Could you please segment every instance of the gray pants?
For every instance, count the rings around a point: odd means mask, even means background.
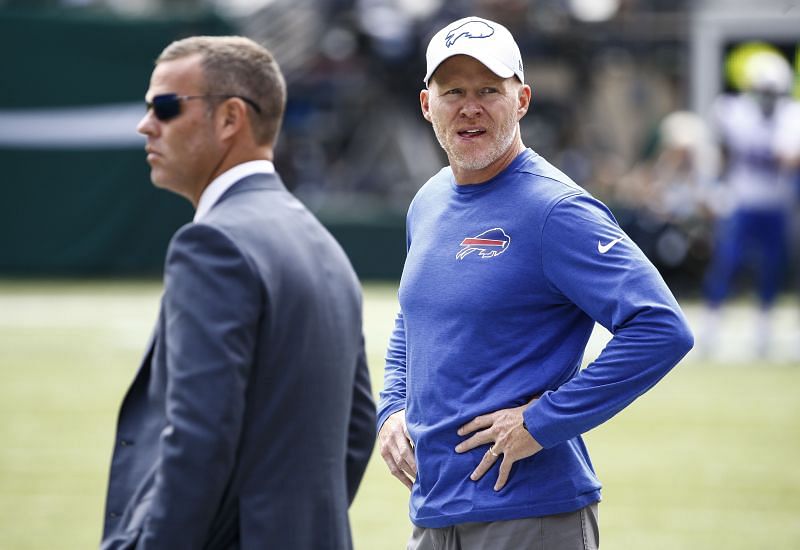
[[[598,505],[595,503],[575,512],[505,521],[500,521],[481,523],[467,523],[441,528],[425,528],[415,526],[406,550],[597,550],[599,546],[598,517]]]

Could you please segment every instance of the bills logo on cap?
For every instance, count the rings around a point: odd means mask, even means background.
[[[448,32],[445,38],[445,43],[448,48],[455,44],[461,37],[472,38],[488,38],[494,34],[494,28],[488,24],[482,21],[473,20],[465,23]]]
[[[460,244],[461,248],[456,255],[457,259],[461,260],[473,252],[478,252],[482,258],[490,258],[501,254],[506,251],[510,243],[510,237],[502,228],[494,228],[485,231],[473,237],[468,237],[462,240]]]

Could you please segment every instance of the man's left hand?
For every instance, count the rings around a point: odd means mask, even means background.
[[[460,443],[455,449],[459,454],[489,443],[490,447],[479,464],[470,476],[473,481],[480,479],[502,455],[498,478],[494,487],[495,492],[501,490],[507,482],[512,466],[516,461],[529,457],[540,451],[542,447],[532,436],[523,425],[523,411],[535,401],[535,399],[529,403],[519,407],[501,410],[488,414],[479,416],[458,429],[458,434],[464,436],[475,433],[470,438]]]

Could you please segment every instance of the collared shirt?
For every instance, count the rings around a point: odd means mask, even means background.
[[[200,197],[194,217],[193,221],[198,222],[206,215],[224,193],[236,182],[248,176],[260,173],[271,174],[275,173],[275,168],[273,163],[268,160],[257,160],[246,162],[233,167],[216,177],[205,189]]]

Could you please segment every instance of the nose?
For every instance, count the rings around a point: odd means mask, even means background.
[[[463,117],[470,118],[474,118],[479,116],[482,112],[482,107],[476,100],[472,99],[467,99],[464,103],[461,108],[460,113]]]
[[[136,129],[138,133],[148,136],[152,136],[156,131],[157,125],[157,121],[154,116],[151,109],[149,109],[144,115],[137,125]]]

